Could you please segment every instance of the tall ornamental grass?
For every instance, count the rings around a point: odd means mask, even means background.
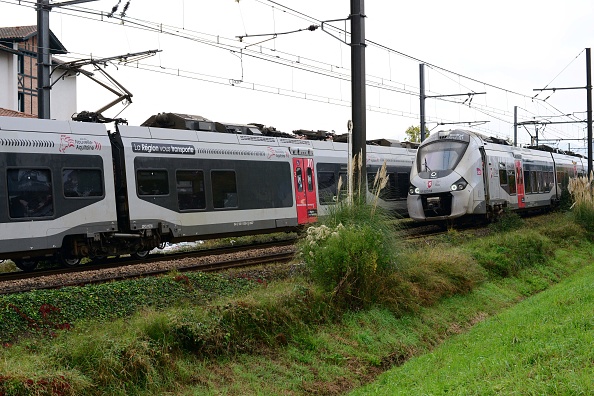
[[[594,175],[591,173],[589,178],[585,177],[572,178],[569,182],[568,189],[572,196],[574,201],[571,209],[576,222],[589,230],[594,230],[594,194],[592,181]]]
[[[395,241],[393,227],[388,216],[377,206],[378,196],[385,183],[386,173],[384,164],[376,177],[371,206],[366,202],[364,189],[354,196],[341,201],[339,196],[336,205],[330,210],[330,214],[314,226],[308,228],[306,236],[300,244],[300,252],[312,279],[323,291],[331,293],[332,302],[343,307],[356,308],[366,307],[378,302],[382,280],[395,269],[398,248]],[[361,169],[361,163],[355,163]]]

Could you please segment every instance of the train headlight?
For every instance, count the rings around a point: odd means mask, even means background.
[[[467,182],[464,178],[460,178],[456,183],[452,184],[450,188],[452,192],[453,191],[457,191],[465,189],[468,183]]]
[[[409,187],[409,194],[412,195],[418,195],[420,193],[420,189],[411,184]]]

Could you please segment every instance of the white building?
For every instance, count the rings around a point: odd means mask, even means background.
[[[32,115],[37,117],[37,26],[21,26],[0,28],[0,108],[21,112]],[[57,54],[66,54],[67,50],[50,30],[50,54],[53,64],[51,79],[52,87],[50,95],[50,118],[61,120],[70,120],[72,115],[76,112],[76,76],[69,73],[65,75],[60,69],[61,62],[53,56]]]

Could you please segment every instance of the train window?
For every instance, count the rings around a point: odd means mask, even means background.
[[[538,192],[540,193],[544,192],[543,173],[542,171],[537,171],[536,174],[537,180],[537,184]]]
[[[338,184],[340,184],[340,198],[345,198],[347,191],[347,182],[346,173],[339,173],[337,178],[335,172],[325,171],[317,171],[318,194],[319,200],[321,204],[333,204],[338,200],[337,193]]]
[[[166,170],[137,170],[137,183],[138,195],[168,195],[169,191],[168,174]]]
[[[425,146],[421,146],[418,150],[418,172],[428,172],[446,170],[452,170],[457,164],[462,157],[467,147],[468,143],[464,142],[445,140],[436,141]]]
[[[296,176],[298,192],[303,192],[303,179],[302,170],[300,167],[296,169]]]
[[[309,167],[308,167],[306,172],[307,174],[307,181],[308,191],[311,192],[313,191],[313,172],[311,168]]]
[[[368,189],[371,193],[375,193],[376,191],[374,190],[378,187],[374,187],[376,180],[377,173],[367,173],[367,177]]]
[[[318,194],[320,203],[325,204],[334,203],[334,199],[333,199],[336,194],[337,183],[336,178],[334,172],[321,172],[317,172]]]
[[[530,193],[532,192],[530,175],[530,171],[526,170],[524,170],[524,175],[525,189],[525,193]]]
[[[548,171],[544,173],[544,175],[545,181],[544,179],[545,185],[545,192],[549,192],[552,190],[554,182],[553,172],[552,171]]]
[[[237,190],[236,178],[235,171],[215,171],[211,171],[211,176],[213,200],[213,205],[216,209],[238,207]]]
[[[535,171],[530,171],[530,191],[533,193],[537,193],[538,191],[537,172]]]
[[[379,193],[379,198],[388,201],[397,199],[399,197],[398,192],[397,178],[395,173],[387,173],[386,178],[387,180],[385,185]],[[375,180],[377,176],[377,173],[368,173],[368,181],[369,191],[375,194],[378,187]]]
[[[338,176],[338,185],[340,186],[340,190],[339,195],[340,200],[345,199],[348,193],[348,179],[346,173],[344,173],[340,172]]]
[[[512,169],[507,171],[508,184],[509,190],[509,194],[512,195],[516,194],[516,177],[515,170]]]
[[[383,196],[382,195],[381,198],[387,200],[394,200],[398,198],[398,188],[397,184],[396,175],[395,173],[388,173],[387,175],[388,179],[388,183],[387,184],[385,189],[384,187]]]
[[[507,175],[507,171],[504,169],[500,169],[499,172],[500,186],[507,186],[508,184]]]
[[[397,176],[398,196],[399,198],[403,198],[405,199],[407,198],[409,183],[410,185],[410,173],[400,172],[399,172]]]
[[[101,170],[97,169],[63,169],[62,174],[62,179],[64,196],[68,198],[77,197],[99,197],[103,195],[103,184],[101,174]]]
[[[176,171],[176,186],[178,201],[178,208],[181,210],[198,210],[206,208],[206,204],[204,180],[204,175],[203,171],[192,170]]]
[[[9,200],[9,214],[11,218],[42,217],[48,217],[53,216],[54,212],[51,173],[49,169],[7,169],[7,189]]]

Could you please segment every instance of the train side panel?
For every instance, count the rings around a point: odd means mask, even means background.
[[[407,215],[407,209],[406,202],[410,173],[416,150],[399,147],[373,146],[368,145],[366,149],[367,153],[366,168],[368,184],[366,192],[369,203],[373,198],[372,194],[374,180],[379,169],[386,163],[387,179],[387,186],[379,193],[378,206],[401,215]],[[348,166],[348,145],[345,143],[313,141],[315,153],[316,173],[318,180],[318,207],[321,215],[327,215],[338,200],[346,199],[349,173]],[[341,191],[337,191],[340,179]]]
[[[276,138],[179,130],[165,130],[154,128],[119,126],[126,156],[126,175],[128,195],[129,225],[131,231],[146,233],[158,232],[173,241],[218,236],[247,234],[265,231],[283,230],[297,225],[295,193],[292,183],[292,156],[289,148],[279,146]]]
[[[0,185],[4,186],[0,190],[0,253],[3,258],[35,257],[53,255],[60,251],[66,238],[77,235],[93,238],[96,233],[117,231],[113,178],[113,170],[110,144],[104,125],[47,120],[0,117]]]

